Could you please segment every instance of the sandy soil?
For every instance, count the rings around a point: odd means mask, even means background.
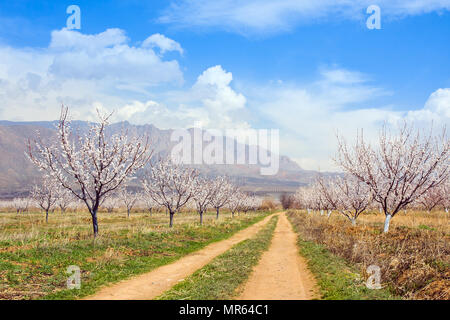
[[[202,249],[186,256],[170,264],[158,268],[148,273],[125,280],[111,286],[105,287],[95,294],[84,299],[87,300],[143,300],[152,299],[158,296],[197,270],[209,263],[212,259],[226,251],[236,244],[255,235],[268,221],[272,216],[272,214],[259,222],[237,233],[230,238],[219,242],[213,243]]]
[[[279,220],[270,246],[268,251],[264,252],[259,263],[255,268],[246,284],[240,289],[241,293],[237,299],[242,300],[300,300],[315,299],[319,298],[316,282],[313,276],[307,267],[306,261],[298,254],[297,240],[297,236],[284,213],[279,216]]]

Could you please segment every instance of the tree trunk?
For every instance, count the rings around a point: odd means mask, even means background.
[[[170,228],[173,227],[173,219],[174,213],[172,212],[170,212],[170,221],[169,226]]]
[[[94,234],[94,238],[96,238],[98,234],[98,228],[97,215],[97,211],[93,211],[95,212],[91,213],[92,218],[93,230]]]
[[[219,208],[216,208],[216,219],[219,219]]]
[[[48,223],[48,210],[46,210],[46,223]]]
[[[327,216],[328,219],[331,215],[332,211],[333,210],[329,210]]]
[[[234,218],[234,212],[232,210],[231,214],[232,212],[232,218]]]
[[[130,209],[127,209],[127,218],[130,218]]]
[[[356,226],[356,219],[354,218],[349,219],[351,220],[352,226]]]
[[[203,213],[201,210],[200,215],[200,225],[202,225],[203,221]]]
[[[385,220],[384,229],[384,233],[387,233],[389,231],[390,221],[392,217],[392,215],[388,214],[387,213]]]

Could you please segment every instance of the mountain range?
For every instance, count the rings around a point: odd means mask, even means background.
[[[44,140],[56,135],[56,121],[24,122],[0,121],[0,198],[8,198],[27,194],[33,185],[39,182],[41,174],[25,155],[27,140],[39,134]],[[245,190],[260,194],[279,194],[285,192],[293,192],[300,186],[310,183],[318,173],[314,171],[304,170],[287,156],[279,156],[279,170],[276,175],[266,176],[260,174],[261,165],[233,164],[195,165],[203,175],[211,177],[219,175],[227,175]],[[155,157],[161,157],[166,156],[177,142],[173,142],[170,138],[173,130],[169,129],[165,130],[159,129],[152,124],[140,125],[134,125],[127,122],[120,122],[109,125],[110,134],[124,130],[129,136],[148,136],[151,143],[151,148]],[[72,121],[72,127],[76,127],[79,132],[87,131],[90,123],[83,121]],[[243,149],[247,154],[254,146],[245,145]],[[195,129],[189,129],[190,133]]]

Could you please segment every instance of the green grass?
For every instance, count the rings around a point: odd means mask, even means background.
[[[210,263],[193,274],[157,298],[161,300],[208,300],[231,299],[237,294],[236,289],[247,280],[252,271],[253,267],[257,264],[263,252],[269,247],[278,218],[276,216],[271,218],[267,225],[252,238],[242,241],[223,254],[217,257]]]
[[[361,277],[357,270],[356,266],[353,266],[344,259],[333,254],[322,245],[311,241],[303,241],[299,235],[298,242],[300,250],[300,254],[307,259],[309,268],[312,272],[317,280],[321,295],[321,299],[328,300],[391,300],[400,298],[391,294],[387,288],[377,289],[378,290],[366,288],[365,282],[361,280]]]
[[[436,229],[432,227],[425,225],[422,224],[418,226],[418,228],[424,230],[428,230],[435,231]]]
[[[233,219],[224,216],[217,223],[212,214],[202,227],[198,225],[196,214],[180,214],[173,229],[167,228],[167,218],[164,214],[152,218],[136,214],[130,220],[120,216],[104,215],[101,222],[100,236],[94,244],[91,238],[89,220],[82,216],[54,216],[49,224],[31,221],[40,217],[13,216],[4,218],[5,223],[1,229],[3,238],[0,247],[0,299],[75,299],[95,293],[100,287],[143,273],[172,262],[187,254],[200,249],[213,242],[228,238],[237,232],[264,218],[268,213],[257,213],[240,216]],[[69,276],[66,272],[69,265],[77,265],[81,270],[81,289],[66,289],[66,281]],[[9,223],[14,224],[14,230],[8,236]],[[17,219],[22,219],[21,223],[17,225]]]

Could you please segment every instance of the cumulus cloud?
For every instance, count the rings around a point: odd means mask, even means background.
[[[157,47],[160,49],[160,53],[163,54],[166,52],[171,51],[177,51],[181,54],[183,54],[183,50],[180,44],[172,39],[168,38],[161,34],[157,33],[152,35],[143,41],[142,47],[149,47],[154,48],[152,47]]]
[[[407,113],[408,118],[416,122],[430,122],[432,121],[437,123],[448,120],[450,119],[450,88],[442,88],[444,89],[439,89],[432,93],[426,103],[423,109],[411,111]]]
[[[127,120],[136,123],[152,123],[161,128],[176,128],[199,127],[207,129],[245,129],[250,127],[250,124],[244,120],[247,110],[246,105],[247,101],[243,94],[236,92],[231,86],[232,78],[232,74],[224,69],[219,65],[206,69],[197,79],[193,86],[185,90],[172,91],[165,95],[160,95],[161,100],[165,101],[165,103],[152,101],[143,102],[135,101],[126,105],[118,110],[117,115],[120,119]]]
[[[169,23],[183,27],[216,27],[241,33],[256,32],[263,32],[270,33],[288,30],[294,26],[303,23],[308,23],[319,20],[348,19],[360,19],[369,5],[374,4],[373,0],[283,0],[276,1],[268,0],[250,0],[246,1],[232,0],[218,0],[214,1],[204,0],[178,0],[173,2],[158,20],[163,23]],[[379,0],[375,3],[381,7],[383,16],[392,17],[401,17],[411,15],[415,15],[437,11],[450,10],[450,0]]]
[[[246,98],[241,94],[234,91],[230,86],[232,80],[232,76],[231,72],[227,72],[219,65],[217,66],[211,67],[204,71],[198,78],[193,87],[194,93],[201,98],[202,101],[205,108],[212,112],[219,113],[225,113],[234,110],[243,109],[246,103]]]
[[[124,31],[116,28],[112,28],[98,34],[91,35],[83,34],[74,30],[70,31],[65,28],[64,29],[52,31],[51,36],[50,48],[63,51],[66,51],[71,49],[76,50],[85,50],[90,52],[98,50],[102,50],[107,47],[112,47],[126,43],[128,39],[127,38]]]
[[[84,35],[78,32],[64,29],[59,31],[53,31],[49,52],[55,56],[49,68],[50,74],[66,79],[72,78],[77,79],[102,79],[115,81],[119,83],[136,83],[140,86],[151,86],[166,82],[182,82],[182,75],[177,61],[164,61],[150,48],[129,46],[123,30],[117,29],[110,29],[96,35]]]
[[[151,123],[161,128],[176,128],[199,127],[207,129],[248,129],[256,126],[266,128],[280,129],[281,154],[286,154],[298,161],[305,169],[335,169],[330,159],[336,147],[335,134],[337,130],[346,137],[353,138],[358,128],[364,128],[366,138],[374,139],[383,121],[395,123],[403,119],[425,124],[433,121],[436,126],[443,124],[450,125],[450,88],[441,88],[432,92],[424,106],[414,106],[407,110],[399,111],[392,107],[379,105],[378,98],[393,94],[372,83],[369,75],[342,68],[319,68],[317,80],[305,85],[292,84],[281,81],[272,82],[266,86],[244,86],[238,91],[233,85],[233,74],[219,65],[212,66],[201,73],[191,86],[180,86],[183,81],[183,74],[176,60],[166,60],[163,53],[170,51],[182,52],[181,46],[162,35],[150,36],[140,45],[131,45],[124,31],[117,29],[109,29],[99,34],[89,35],[63,29],[52,32],[51,41],[47,48],[34,49],[0,46],[0,119],[17,120],[49,120],[57,118],[61,102],[70,107],[73,119],[96,120],[95,109],[114,111],[114,121],[126,120],[138,124]]]
[[[246,108],[246,98],[231,87],[233,76],[219,65],[207,69],[199,75],[195,83],[187,88],[182,87],[183,75],[177,60],[164,60],[164,53],[171,51],[184,52],[180,44],[160,34],[151,35],[139,45],[132,45],[122,29],[109,29],[97,34],[83,34],[77,31],[64,29],[52,31],[50,45],[46,48],[32,49],[0,47],[0,119],[19,120],[49,120],[57,118],[62,103],[70,107],[73,118],[87,120],[96,120],[96,109],[115,111],[113,121],[128,121],[139,124],[152,123],[161,128],[201,127],[206,128],[246,128],[250,126],[244,119]]]
[[[282,154],[288,154],[298,162],[303,168],[315,170],[337,170],[330,158],[336,153],[336,132],[351,140],[354,138],[358,129],[364,128],[365,137],[369,140],[374,141],[378,135],[381,125],[385,122],[395,125],[404,120],[420,126],[424,125],[429,126],[432,120],[435,126],[450,125],[450,89],[439,89],[432,93],[423,107],[415,110],[399,111],[392,107],[376,105],[377,98],[390,95],[391,93],[373,85],[367,76],[360,73],[342,69],[321,70],[318,81],[306,86],[290,85],[271,86],[270,88],[255,88],[252,92],[254,98],[250,100],[249,104],[257,106],[257,113],[264,114],[266,118],[271,120],[274,128],[282,128],[280,146]]]
[[[123,30],[117,29],[109,29],[97,34],[83,34],[77,31],[64,29],[52,31],[50,45],[45,48],[15,48],[4,46],[0,47],[0,118],[7,119],[43,120],[55,118],[62,103],[69,105],[74,112],[74,116],[84,119],[89,117],[95,102],[115,108],[121,107],[136,98],[148,97],[151,91],[163,85],[180,86],[183,82],[183,75],[177,60],[165,60],[161,51],[158,55],[151,47],[137,46],[131,45]],[[172,40],[165,37],[166,41]]]

